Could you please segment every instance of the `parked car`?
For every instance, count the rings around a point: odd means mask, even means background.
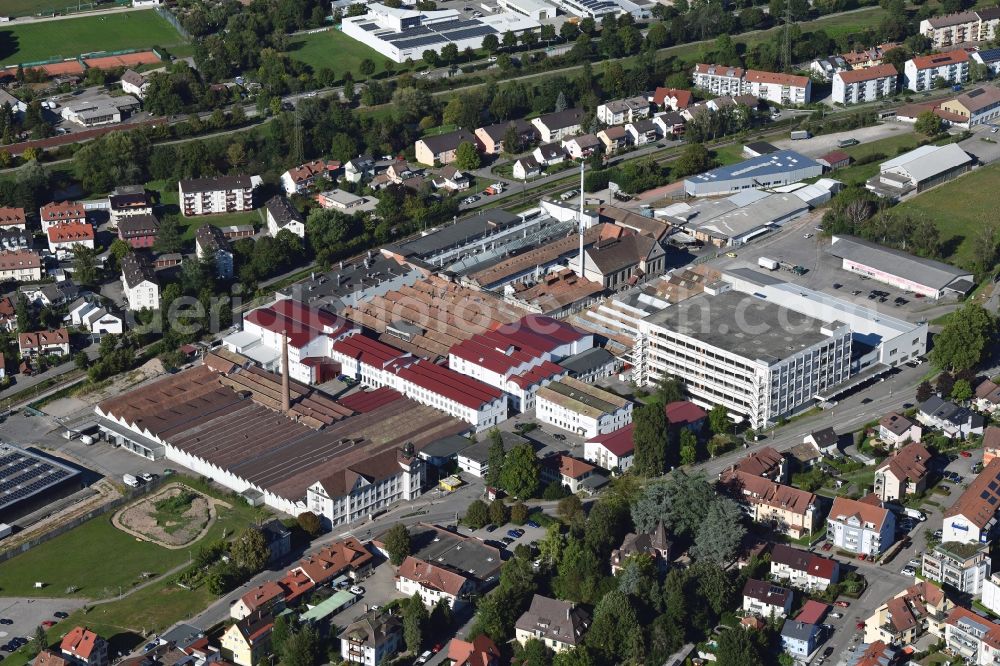
[[[905,576],[914,576],[916,572],[913,568],[909,566],[905,566],[901,571],[900,573]]]
[[[971,452],[970,452],[966,450],[962,450],[961,452],[960,450],[960,455],[965,458],[971,458],[972,456]]]
[[[53,613],[53,616],[60,619],[65,619],[69,617],[69,614],[65,612],[61,611],[56,611],[58,612]]]
[[[917,567],[921,566],[921,561],[917,558],[911,558],[908,562],[907,564],[911,567]]]
[[[365,589],[363,587],[357,586],[352,586],[349,591],[353,594],[358,595],[362,595],[365,593]]]
[[[838,607],[845,608],[849,607],[850,603],[847,601],[842,600],[834,601],[834,605]]]
[[[8,618],[0,618],[0,625],[12,625],[14,621]]]
[[[533,520],[530,520],[526,522],[526,526],[533,528],[540,528],[540,524]]]
[[[833,618],[838,619],[843,617],[842,613],[836,612],[830,612],[829,617]]]
[[[428,650],[423,652],[418,658],[415,663],[418,664],[424,664],[433,656],[432,652]]]
[[[860,621],[856,623],[856,629],[861,630],[863,630],[865,627],[865,623]]]
[[[490,524],[486,526],[485,530],[488,532],[492,532],[496,530],[498,526],[494,524]]]

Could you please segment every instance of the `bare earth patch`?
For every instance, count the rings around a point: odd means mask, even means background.
[[[228,506],[223,502],[204,495],[181,483],[173,483],[123,509],[113,517],[112,522],[116,527],[130,534],[147,539],[169,549],[182,548],[200,539],[217,518],[216,505]],[[164,505],[171,505],[171,510],[164,509]]]

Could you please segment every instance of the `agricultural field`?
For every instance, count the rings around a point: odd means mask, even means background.
[[[993,199],[1000,174],[1000,163],[984,167],[927,191],[901,204],[894,210],[924,217],[933,221],[939,230],[947,261],[958,266],[970,267],[972,260],[972,253],[977,231],[987,221],[995,217],[995,203]],[[962,202],[962,206],[956,206],[954,202]]]
[[[57,57],[71,58],[83,53],[132,49],[147,49],[154,46],[168,47],[183,44],[184,40],[174,27],[153,10],[84,16],[78,18],[22,24],[7,24],[0,28],[0,66],[39,61]]]
[[[335,29],[296,37],[290,41],[287,56],[308,64],[316,72],[325,67],[333,70],[338,80],[342,79],[344,73],[349,71],[356,81],[368,78],[360,72],[360,65],[363,60],[370,59],[375,65],[373,76],[377,77],[385,71],[384,64],[387,57]],[[400,71],[406,68],[402,65],[395,65],[395,71]]]

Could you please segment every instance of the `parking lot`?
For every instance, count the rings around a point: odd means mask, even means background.
[[[775,278],[804,286],[909,321],[932,319],[954,306],[955,300],[943,299],[939,301],[924,298],[842,269],[842,260],[827,252],[831,241],[820,233],[822,211],[815,211],[787,224],[779,230],[766,236],[762,240],[734,249],[735,257],[721,256],[711,264],[720,269],[749,268],[762,272],[769,272],[758,266],[758,259],[765,257],[793,266],[803,266],[807,271],[802,275],[779,269],[773,272]],[[871,298],[873,289],[877,293]]]
[[[0,655],[7,655],[10,650],[4,650],[5,646],[10,647],[9,642],[16,637],[31,639],[37,627],[49,622],[57,623],[59,620],[54,613],[71,613],[84,605],[85,601],[80,599],[31,599],[0,597]],[[67,631],[72,627],[66,626]]]

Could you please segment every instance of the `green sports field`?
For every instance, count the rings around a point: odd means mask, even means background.
[[[147,49],[154,46],[168,46],[184,43],[184,39],[173,27],[154,10],[139,11],[47,21],[0,27],[0,65],[8,65],[45,60],[53,57],[71,58],[83,53],[132,49]]]

